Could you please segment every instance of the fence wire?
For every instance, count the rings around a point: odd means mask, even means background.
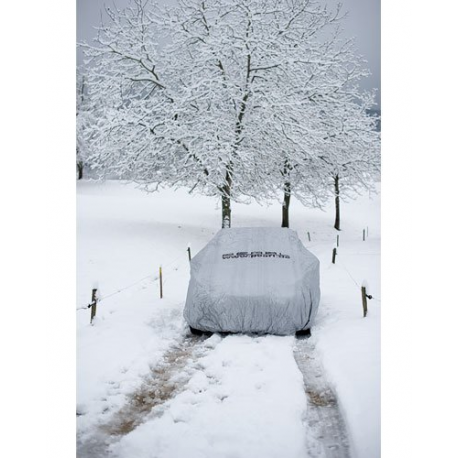
[[[154,274],[150,274],[132,283],[109,294],[101,296],[102,297],[97,298],[97,304],[107,299],[135,286],[148,279],[152,279],[152,283],[153,283],[159,280],[159,274],[155,275]],[[185,255],[181,254],[168,263],[161,266],[163,272],[182,258]],[[179,263],[177,267],[169,271],[169,275],[173,275],[183,263]],[[91,303],[89,305],[77,307],[76,309],[77,311],[81,310],[85,310],[90,307]]]

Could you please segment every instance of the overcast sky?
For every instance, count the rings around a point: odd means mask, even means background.
[[[361,87],[365,89],[378,88],[377,102],[380,107],[380,43],[381,39],[380,14],[380,0],[324,0],[322,2],[334,7],[339,2],[343,4],[343,10],[348,12],[348,17],[344,25],[346,35],[355,38],[358,52],[363,55],[372,74],[371,76],[361,83]],[[90,42],[95,34],[94,27],[99,25],[104,5],[112,5],[112,0],[77,0],[77,40]],[[115,4],[119,9],[128,4],[130,0],[115,0]],[[157,0],[161,4],[174,4],[176,0]],[[82,54],[77,52],[78,63],[82,63]]]

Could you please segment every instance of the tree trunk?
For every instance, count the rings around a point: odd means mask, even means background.
[[[232,177],[228,169],[226,172],[226,181],[225,185],[221,188],[222,200],[222,228],[231,228],[231,191]]]
[[[222,199],[222,228],[230,228],[231,226],[231,204],[230,197],[224,196],[223,194]]]
[[[83,163],[79,161],[78,160],[77,164],[78,180],[81,180],[83,177]]]
[[[339,193],[340,195],[339,186],[339,177],[337,174],[334,178],[335,203],[335,212],[336,210],[335,217],[335,222],[334,227],[336,230],[340,230],[340,198]]]
[[[284,185],[284,198],[282,206],[282,223],[281,227],[284,227],[289,228],[289,209],[291,194],[291,185],[289,182],[285,182]]]

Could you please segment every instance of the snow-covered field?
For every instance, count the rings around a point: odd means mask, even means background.
[[[188,244],[195,255],[220,228],[220,212],[214,199],[169,190],[147,196],[132,185],[114,181],[101,184],[84,180],[78,183],[78,196],[77,399],[78,442],[81,456],[101,456],[93,437],[112,434],[108,449],[117,457],[153,458],[250,457],[277,458],[306,457],[308,437],[304,419],[308,407],[302,377],[294,358],[295,337],[212,336],[208,339],[197,339],[191,348],[182,349],[189,336],[182,314],[189,278]],[[378,458],[380,452],[380,196],[362,196],[342,204],[342,225],[336,264],[331,264],[332,250],[336,245],[332,203],[326,211],[306,209],[293,200],[291,207],[291,228],[297,231],[305,246],[320,258],[322,299],[310,342],[315,347],[326,377],[338,396],[341,412],[347,425],[352,456],[359,458]],[[281,204],[275,203],[267,208],[256,205],[233,205],[233,226],[280,226]],[[158,385],[157,380],[166,380],[159,402],[152,402],[150,411],[143,412],[132,425],[119,419],[135,393],[144,393],[149,383]],[[94,323],[90,325],[90,312],[86,307],[90,301],[92,288],[97,288],[101,298]],[[373,299],[368,301],[368,316],[363,319],[360,288],[364,281]],[[159,298],[158,270],[161,264],[164,272],[164,299]],[[362,241],[363,229],[368,229],[367,241]]]

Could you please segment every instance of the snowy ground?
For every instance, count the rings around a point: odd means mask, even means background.
[[[297,341],[292,337],[213,336],[208,339],[190,339],[182,315],[189,276],[188,243],[194,255],[211,239],[220,226],[220,213],[213,199],[189,195],[184,191],[163,191],[158,194],[147,195],[126,184],[115,182],[100,183],[78,182],[78,194],[77,401],[78,447],[80,457],[99,457],[108,451],[116,457],[155,458],[281,457],[288,458],[312,456],[306,418],[309,407],[301,373],[293,356]],[[357,458],[377,458],[380,454],[380,198],[363,196],[342,205],[343,230],[339,234],[339,247],[335,266],[331,263],[332,251],[336,244],[332,206],[325,212],[307,209],[292,201],[291,228],[297,231],[303,242],[320,259],[322,300],[312,336],[307,343],[313,347],[324,376],[337,395],[341,413],[348,430],[351,454]],[[280,224],[281,209],[278,202],[269,207],[233,205],[233,226],[276,226]],[[86,307],[95,286],[101,298],[93,325],[89,325],[90,313]],[[363,319],[360,287],[364,281],[373,299],[368,301],[369,315]],[[158,271],[161,264],[164,272],[164,299],[159,298]],[[366,241],[362,241],[363,229],[370,230]]]

